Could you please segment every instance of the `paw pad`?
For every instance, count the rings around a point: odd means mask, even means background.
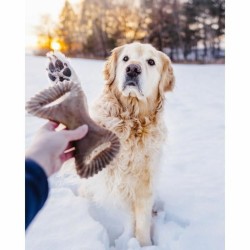
[[[49,63],[47,71],[48,71],[48,76],[50,80],[54,82],[58,82],[58,81],[62,82],[65,80],[70,80],[69,78],[72,74],[71,70],[70,69],[67,64],[62,62],[62,61],[57,58],[55,59],[57,60],[51,60],[51,62]]]
[[[71,75],[71,70],[69,68],[65,68],[63,71],[63,75],[67,76],[68,77],[72,76]]]
[[[64,67],[63,63],[58,59],[57,59],[55,63],[55,66],[57,71],[61,71]]]
[[[49,76],[50,80],[55,81],[56,79],[55,75],[54,77],[50,72],[48,75]]]
[[[55,68],[53,64],[51,63],[49,63],[49,68],[50,72],[54,72],[55,70]]]

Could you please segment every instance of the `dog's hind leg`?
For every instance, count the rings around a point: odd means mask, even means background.
[[[49,59],[48,65],[46,69],[47,70],[49,82],[54,84],[59,82],[63,82],[65,80],[72,81],[77,83],[81,83],[78,77],[70,63],[63,53],[59,52],[52,52],[52,51],[46,54]]]

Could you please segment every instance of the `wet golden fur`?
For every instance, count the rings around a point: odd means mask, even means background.
[[[92,115],[96,122],[116,133],[120,139],[121,145],[120,153],[108,167],[97,175],[84,182],[80,192],[82,195],[89,196],[94,200],[109,199],[114,199],[124,204],[129,209],[131,216],[131,224],[132,232],[142,245],[151,245],[150,233],[151,215],[153,203],[154,183],[154,178],[158,169],[157,163],[162,145],[166,137],[166,130],[162,115],[163,111],[165,97],[163,92],[172,90],[174,85],[174,78],[173,71],[170,60],[166,55],[161,52],[157,51],[149,45],[144,45],[137,43],[138,49],[152,49],[159,59],[158,65],[160,74],[160,80],[157,87],[151,95],[142,101],[132,96],[126,97],[118,90],[116,81],[118,57],[126,45],[113,50],[105,65],[104,71],[105,85],[103,93],[93,108],[93,113]]]

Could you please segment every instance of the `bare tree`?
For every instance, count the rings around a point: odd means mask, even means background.
[[[54,24],[52,21],[51,17],[48,15],[43,15],[41,18],[40,23],[41,24],[35,27],[35,32],[37,36],[37,41],[39,49],[40,50],[36,52],[39,54],[44,54],[50,50],[51,48],[51,43],[54,36]]]

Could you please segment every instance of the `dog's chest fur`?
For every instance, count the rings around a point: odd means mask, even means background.
[[[118,193],[124,197],[122,198],[134,199],[134,191],[136,187],[143,179],[147,179],[151,183],[153,177],[157,167],[157,162],[161,148],[166,136],[166,132],[165,125],[162,119],[162,115],[158,113],[157,117],[152,117],[146,116],[142,119],[135,117],[128,111],[121,112],[115,104],[106,100],[106,102],[101,101],[97,103],[94,109],[93,117],[97,123],[113,131],[119,137],[121,144],[120,151],[118,155],[108,167],[96,176],[99,178],[105,179],[105,185],[109,193]]]

